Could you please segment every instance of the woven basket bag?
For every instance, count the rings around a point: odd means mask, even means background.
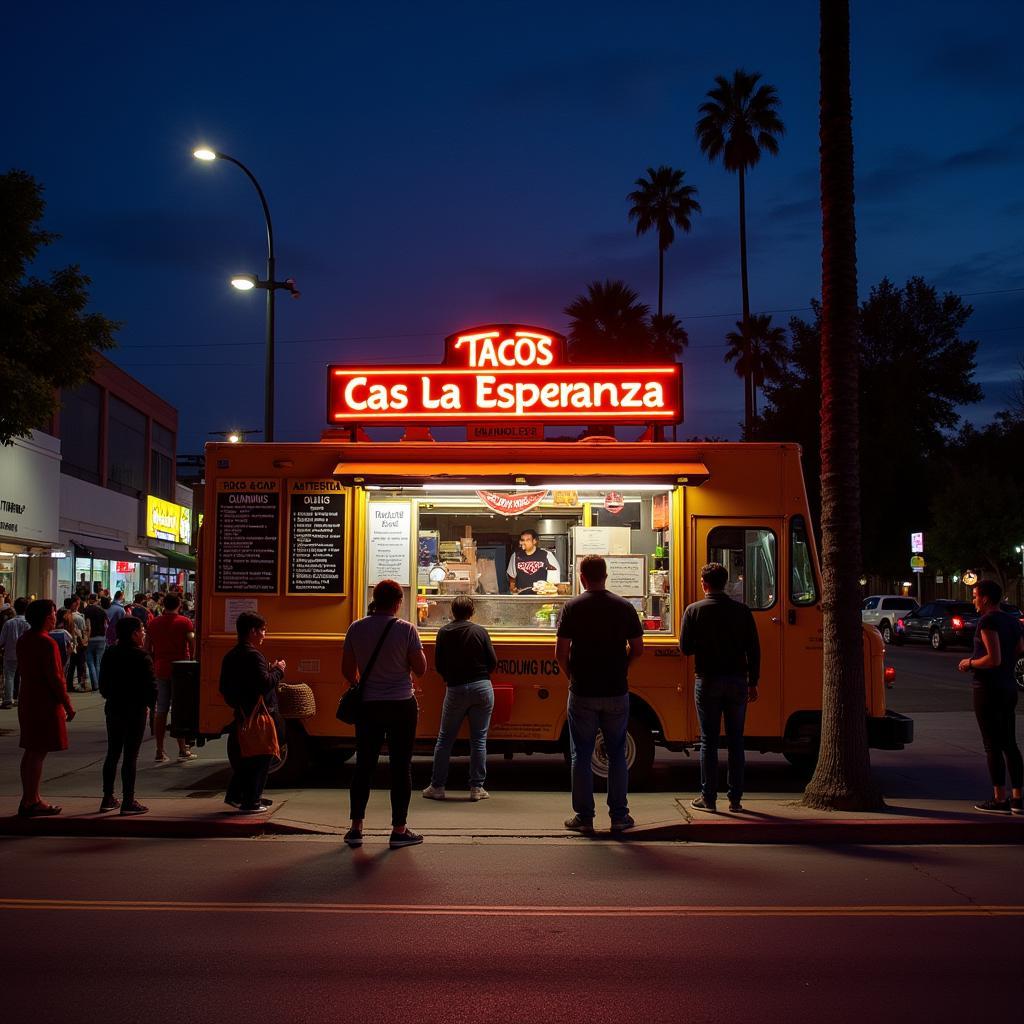
[[[315,716],[316,712],[315,698],[311,687],[306,684],[300,683],[294,684],[282,683],[278,686],[277,693],[280,714],[285,719],[307,719]]]

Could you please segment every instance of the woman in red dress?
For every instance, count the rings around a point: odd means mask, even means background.
[[[17,652],[21,683],[19,708],[20,745],[24,750],[21,765],[23,794],[18,813],[25,818],[59,814],[62,808],[43,802],[39,792],[43,763],[48,752],[68,749],[66,722],[74,719],[75,711],[68,696],[58,645],[48,633],[56,626],[56,606],[52,600],[34,600],[25,612],[30,628],[18,640]]]

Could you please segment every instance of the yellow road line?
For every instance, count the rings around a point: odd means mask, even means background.
[[[654,917],[1015,917],[1024,917],[1024,905],[928,905],[736,906],[665,905],[661,906],[595,906],[372,904],[188,901],[76,900],[52,898],[0,898],[0,910],[35,910],[92,912],[156,912],[276,914],[318,914],[360,916],[568,917],[591,918]]]

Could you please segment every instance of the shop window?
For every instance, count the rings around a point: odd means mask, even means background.
[[[715,527],[708,537],[708,561],[722,563],[730,571],[725,593],[755,610],[770,608],[776,602],[777,556],[777,543],[775,534],[769,529],[736,527]]]
[[[61,442],[61,471],[68,474],[93,483],[100,483],[100,448],[101,390],[95,383],[88,382],[77,388],[62,390],[61,395],[60,428]]]
[[[814,605],[818,598],[817,586],[810,546],[805,522],[802,516],[794,516],[790,523],[790,552],[791,578],[790,599],[794,605]]]
[[[118,398],[111,396],[109,400],[107,439],[108,461],[107,485],[112,489],[138,496],[145,494],[147,465],[146,450],[146,416]]]
[[[171,457],[153,449],[150,458],[150,494],[173,502],[175,495],[174,464]]]
[[[402,611],[429,632],[452,620],[451,604],[458,594],[472,595],[476,608],[473,620],[493,631],[555,632],[562,605],[580,591],[577,563],[587,553],[604,555],[609,565],[609,588],[632,603],[647,633],[671,633],[673,626],[670,557],[669,491],[651,487],[613,488],[590,482],[576,490],[550,491],[520,514],[508,515],[497,509],[507,497],[512,505],[518,496],[515,491],[491,489],[483,482],[480,495],[469,484],[464,491],[429,490],[414,497],[399,489],[375,491],[369,496],[366,579],[370,583],[389,577],[402,584],[406,596]],[[363,601],[368,605],[373,585],[368,585]]]

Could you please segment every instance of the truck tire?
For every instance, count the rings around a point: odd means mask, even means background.
[[[293,720],[287,720],[286,725],[285,742],[282,747],[282,758],[280,766],[269,775],[268,784],[277,788],[293,788],[301,784],[308,776],[312,761],[312,755],[309,738],[300,724]]]
[[[933,629],[930,634],[930,644],[932,649],[936,651],[940,651],[944,649],[945,643],[942,638],[941,633],[938,629]]]
[[[878,627],[884,643],[888,644],[892,643],[894,632],[891,623],[887,620],[883,620]]]
[[[631,716],[627,727],[626,756],[630,788],[639,789],[650,783],[654,763],[655,751],[654,739],[650,728],[637,718]],[[607,781],[608,766],[603,737],[599,731],[592,760],[594,776]]]

